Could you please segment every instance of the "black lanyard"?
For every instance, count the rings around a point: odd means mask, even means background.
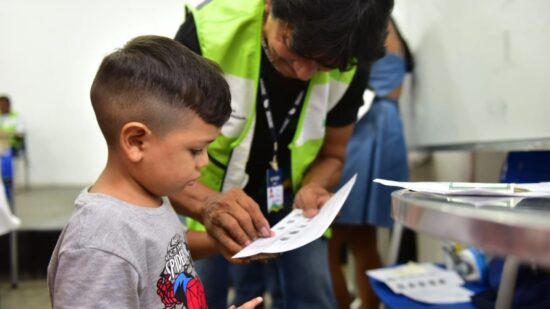
[[[270,102],[264,82],[262,78],[260,78],[260,85],[262,105],[264,109],[266,115],[267,123],[274,145],[273,146],[273,159],[271,163],[273,169],[277,170],[278,168],[276,157],[278,146],[278,140],[293,118],[298,111],[298,108],[302,100],[303,95],[304,91],[300,92],[295,100],[293,106],[289,110],[279,130],[276,130],[270,106]]]

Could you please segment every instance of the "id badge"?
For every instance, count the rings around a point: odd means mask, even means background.
[[[267,195],[267,207],[268,213],[272,212],[276,212],[282,209],[284,201],[283,181],[283,177],[281,169],[276,170],[272,168],[269,168],[266,173]]]

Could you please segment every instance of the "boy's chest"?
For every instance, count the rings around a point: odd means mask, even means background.
[[[144,297],[144,303],[148,306],[172,308],[175,304],[175,308],[186,308],[200,305],[196,308],[206,308],[206,301],[202,284],[199,279],[189,252],[187,244],[184,238],[182,226],[179,231],[158,241],[154,249],[147,253],[147,270],[143,272],[147,283],[142,294]]]

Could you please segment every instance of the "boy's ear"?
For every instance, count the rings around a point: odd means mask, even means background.
[[[138,122],[129,122],[124,125],[121,130],[120,137],[120,143],[122,152],[126,156],[129,161],[133,162],[137,162],[141,161],[143,157],[144,147],[145,143],[151,138],[152,132],[147,126],[142,123]]]

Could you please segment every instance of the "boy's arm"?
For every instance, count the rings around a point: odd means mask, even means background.
[[[103,251],[92,249],[79,249],[65,252],[60,256],[51,293],[53,308],[139,308],[138,292],[138,274],[132,265],[122,258]]]
[[[202,259],[210,256],[215,255],[220,253],[218,249],[214,240],[205,232],[191,230],[187,230],[186,237],[189,248],[191,255],[194,260]]]
[[[195,219],[202,223],[206,228],[209,235],[213,238],[220,250],[219,251],[228,259],[253,240],[259,237],[268,237],[272,235],[268,222],[261,212],[257,203],[248,196],[243,190],[235,188],[223,193],[214,191],[198,181],[194,186],[188,187],[178,194],[170,197],[171,202],[177,212]],[[236,259],[230,262],[239,263]]]

